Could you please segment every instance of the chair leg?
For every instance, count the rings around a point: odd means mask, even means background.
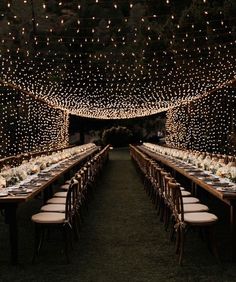
[[[166,206],[165,210],[164,223],[165,231],[167,231],[169,226],[169,220],[170,214],[170,210],[169,206]]]
[[[147,182],[146,177],[144,177],[143,184],[144,190],[147,191]]]
[[[199,227],[198,231],[199,229],[199,235],[202,241],[205,241],[206,239],[206,231],[203,227]]]
[[[82,214],[82,210],[81,205],[78,210],[78,226],[80,231],[81,229],[81,228],[83,221]]]
[[[159,196],[157,191],[156,190],[155,197],[155,201],[154,206],[155,204],[155,209],[157,210],[159,202]]]
[[[66,258],[67,263],[71,262],[70,261],[68,251],[68,236],[69,238],[68,233],[68,228],[70,228],[67,224],[63,226],[63,232],[64,246],[64,250]]]
[[[160,221],[163,222],[164,220],[165,206],[164,200],[165,199],[161,198],[160,207]]]
[[[169,237],[170,241],[174,241],[175,227],[174,229],[175,221],[173,216],[172,216],[170,221],[171,221],[170,233]]]
[[[160,193],[158,191],[157,205],[158,214],[160,214],[160,210],[162,198]]]
[[[74,237],[77,242],[79,238],[79,228],[78,224],[79,226],[79,220],[77,212],[74,216],[73,221],[73,227]]]
[[[208,244],[212,253],[220,263],[220,259],[217,246],[215,238],[214,227],[212,226],[210,226],[206,228],[207,236],[208,240]]]
[[[152,202],[155,206],[156,192],[154,186],[154,184],[152,184]]]
[[[41,238],[42,234],[41,233],[42,231],[40,227],[36,222],[35,224],[35,231],[34,246],[34,251],[32,261],[32,263],[34,263],[36,258],[39,254],[40,248],[40,241],[42,240]]]
[[[179,254],[180,248],[180,227],[177,227],[176,230],[176,239],[175,250],[176,254]]]
[[[180,227],[180,246],[179,261],[179,265],[182,265],[183,256],[184,250],[185,236],[185,232],[184,228]]]

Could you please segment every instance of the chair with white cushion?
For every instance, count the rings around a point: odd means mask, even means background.
[[[162,183],[164,191],[165,204],[164,215],[164,224],[166,231],[168,228],[172,211],[172,201],[169,189],[168,184],[169,181],[176,182],[176,181],[170,174],[163,171],[161,172],[162,178]],[[185,188],[181,187],[181,193],[182,197],[190,197],[191,195],[191,193],[183,189]],[[188,199],[183,201],[187,202],[186,201],[191,203],[192,202],[198,202],[200,201],[196,198],[191,197],[193,198],[189,200]]]
[[[169,182],[168,185],[171,192],[174,207],[173,208],[173,215],[175,220],[176,242],[176,251],[179,255],[179,264],[182,264],[184,249],[185,236],[187,231],[190,227],[199,227],[206,230],[209,237],[208,243],[214,255],[218,258],[218,253],[216,247],[214,236],[213,228],[218,220],[217,216],[211,213],[205,211],[193,212],[190,207],[189,210],[185,212],[185,208],[189,205],[184,205],[183,200],[184,199],[181,194],[180,186],[173,182]],[[204,205],[202,207],[204,210]],[[194,208],[194,206],[191,207]],[[200,207],[202,206],[197,206]]]
[[[51,211],[49,207],[43,211],[33,215],[31,219],[35,224],[35,243],[33,261],[35,260],[36,256],[38,256],[40,250],[42,245],[44,234],[44,230],[49,228],[56,227],[61,228],[63,232],[64,240],[64,251],[68,262],[69,261],[68,244],[71,239],[72,227],[74,224],[76,212],[77,196],[77,187],[78,183],[74,182],[76,183],[71,184],[70,188],[68,190],[63,213],[63,207],[60,203],[57,208],[57,212],[53,211],[53,204]],[[55,206],[57,204],[54,204],[54,208]]]

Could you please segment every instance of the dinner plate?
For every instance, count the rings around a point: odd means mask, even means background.
[[[35,182],[37,183],[32,184],[32,186],[37,186],[38,187],[42,185],[40,182]]]
[[[8,192],[6,191],[2,191],[4,192],[0,192],[0,197],[4,197],[8,196]]]
[[[186,169],[185,170],[190,173],[192,172],[193,173],[202,173],[202,171],[196,168],[197,169],[193,168],[189,169],[190,168]]]
[[[47,181],[51,179],[50,177],[42,177],[41,176],[40,181]]]
[[[214,182],[213,185],[219,187],[230,187],[234,186],[234,184],[226,182]]]
[[[199,174],[198,177],[200,180],[209,181],[213,180],[209,178],[208,175],[204,174]]]
[[[220,180],[216,178],[211,177],[206,175],[207,176],[201,176],[198,178],[206,182],[219,183]]]
[[[22,189],[18,188],[20,189],[15,189],[10,192],[13,194],[18,195],[27,194],[32,192],[32,189],[20,188]]]
[[[236,187],[232,188],[234,187],[217,187],[216,190],[218,191],[225,192],[236,193]]]
[[[206,182],[205,180],[205,183],[210,185],[214,185],[215,183],[212,181],[207,180]]]

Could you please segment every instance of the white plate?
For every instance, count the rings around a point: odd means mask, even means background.
[[[233,189],[229,187],[219,187],[215,189],[222,192],[236,193],[236,189]]]
[[[26,193],[31,193],[33,190],[34,189],[26,189]]]
[[[2,192],[0,192],[0,197],[4,197],[8,196],[8,192],[6,191]]]
[[[19,189],[14,191],[13,189],[12,194],[17,195],[24,195],[32,192],[34,190],[30,189]]]

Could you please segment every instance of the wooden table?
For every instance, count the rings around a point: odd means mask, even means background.
[[[180,164],[178,165],[177,161],[175,162],[160,154],[153,152],[144,146],[137,146],[138,149],[149,156],[153,159],[161,163],[170,168],[175,172],[179,173],[191,181],[192,185],[192,191],[195,192],[198,186],[202,188],[228,205],[230,209],[230,245],[232,246],[231,250],[231,259],[235,259],[234,257],[236,253],[236,217],[236,193],[224,192],[217,190],[214,186],[207,183],[202,179],[198,178],[198,176],[190,174],[186,169],[182,168]]]
[[[83,162],[90,158],[94,153],[98,151],[98,147],[91,149],[80,155],[73,157],[67,161],[63,162],[63,164],[57,168],[57,167],[48,172],[48,174],[45,174],[45,179],[43,176],[37,179],[37,183],[40,183],[40,186],[33,185],[29,187],[33,190],[29,194],[16,195],[11,195],[4,197],[0,197],[0,208],[4,209],[5,223],[9,225],[9,235],[11,251],[11,264],[18,264],[18,239],[17,216],[16,217],[17,212],[18,204],[26,202],[32,199],[41,192],[57,181],[60,177],[65,175],[67,173],[72,169],[79,165]]]

